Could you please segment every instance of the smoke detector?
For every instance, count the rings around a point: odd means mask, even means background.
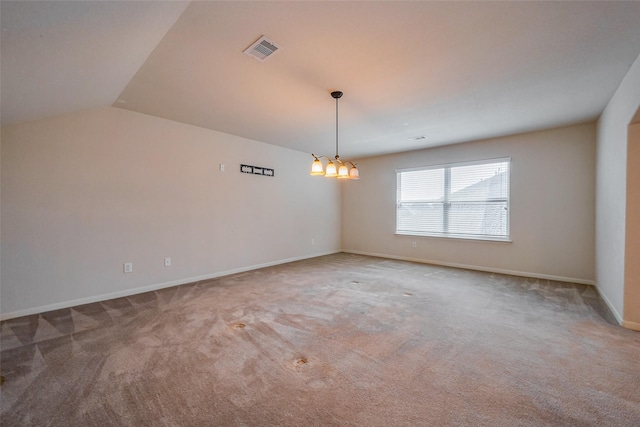
[[[262,36],[257,40],[253,44],[242,52],[247,55],[252,57],[257,60],[261,61],[261,62],[265,60],[280,49],[280,48],[276,43],[264,36]]]

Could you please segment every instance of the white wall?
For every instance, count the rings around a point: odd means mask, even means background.
[[[543,131],[365,159],[358,162],[362,180],[354,183],[348,182],[343,189],[343,249],[352,252],[374,254],[493,271],[588,283],[594,282],[595,164],[595,122]],[[395,169],[495,158],[511,157],[511,243],[505,243],[395,235],[396,183]],[[412,242],[416,242],[417,248],[412,248]]]
[[[612,310],[620,323],[623,319],[624,293],[625,225],[627,165],[627,129],[640,105],[640,57],[638,57],[625,77],[599,119],[597,127],[596,203],[596,280],[601,294]]]
[[[5,318],[111,297],[275,263],[340,251],[340,188],[338,182],[309,176],[310,155],[225,134],[116,108],[104,108],[3,128],[1,153],[1,219],[2,225],[1,314]],[[239,163],[275,168],[275,178],[239,173]],[[123,274],[123,262],[134,262],[134,273]],[[163,267],[164,257],[172,257],[172,267]],[[219,163],[225,163],[226,172],[219,171]]]

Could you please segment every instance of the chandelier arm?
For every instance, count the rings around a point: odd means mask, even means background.
[[[327,156],[319,155],[321,156],[317,156],[313,153],[311,154],[314,159],[319,160],[323,158],[332,161],[336,161],[342,164],[349,164],[353,167],[357,167],[357,163],[347,160],[343,160],[338,156],[331,158]]]

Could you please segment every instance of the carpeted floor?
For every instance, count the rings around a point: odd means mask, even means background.
[[[640,426],[640,334],[617,326],[592,287],[447,268],[347,254],[336,254],[158,291],[1,322],[1,371],[6,380],[1,387],[1,422],[3,426],[203,426],[332,425],[351,426]]]

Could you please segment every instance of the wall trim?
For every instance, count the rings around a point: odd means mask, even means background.
[[[43,313],[54,310],[68,308],[80,305],[104,301],[116,298],[125,297],[142,293],[180,285],[226,276],[273,266],[333,254],[341,252],[337,250],[335,251],[328,251],[315,254],[289,258],[280,260],[222,271],[210,274],[181,279],[155,284],[103,294],[36,307],[5,313],[0,313],[0,321],[30,315]]]
[[[534,273],[484,267],[464,264],[444,262],[414,258],[367,252],[343,249],[342,252],[354,254],[370,256],[435,265],[486,272],[542,279],[581,284],[594,286],[596,290],[611,312],[620,326],[632,330],[640,332],[640,323],[623,320],[622,316],[618,312],[605,294],[601,292],[595,281],[575,278]]]
[[[379,257],[407,261],[458,268],[479,271],[517,276],[534,278],[573,283],[583,284],[596,286],[595,281],[582,279],[559,276],[518,271],[464,264],[446,262],[424,259],[399,256],[385,254],[373,253],[361,251],[347,250],[342,249],[342,252],[363,255]]]
[[[615,307],[603,292],[602,293],[600,289],[596,284],[596,288],[598,292],[598,293],[609,309],[611,313],[612,313],[619,325],[624,326],[623,323],[624,322],[622,317],[618,312]]]
[[[622,327],[632,330],[640,332],[640,323],[636,322],[626,321],[623,320],[621,324]]]
[[[181,279],[109,293],[51,304],[7,313],[0,313],[0,321],[2,321],[24,316],[43,313],[54,310],[68,308],[79,305],[105,301],[110,299],[119,298],[186,284],[235,274],[312,258],[334,254],[340,252],[428,264],[502,274],[590,285],[595,286],[598,292],[620,325],[629,329],[640,331],[640,323],[624,321],[606,296],[601,292],[594,281],[566,277],[492,268],[463,264],[445,262],[415,258],[343,249],[339,251],[328,251],[306,256],[295,257],[259,264],[222,271],[210,274]]]

